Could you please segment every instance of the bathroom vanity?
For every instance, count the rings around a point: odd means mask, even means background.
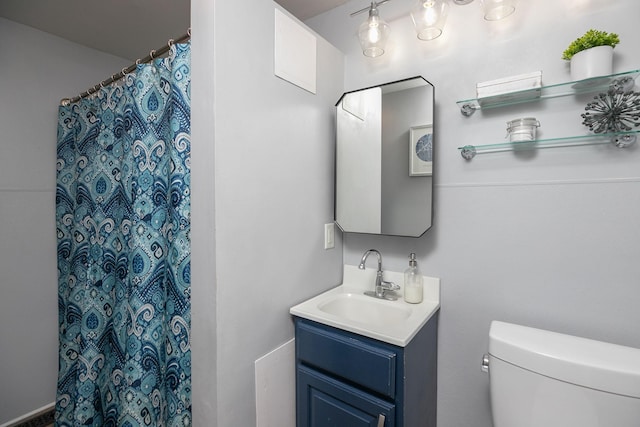
[[[365,427],[436,427],[437,359],[437,341],[439,298],[439,279],[425,277],[425,299],[420,305],[403,302],[401,292],[397,301],[385,301],[363,295],[363,289],[368,289],[375,279],[375,270],[358,271],[356,267],[345,266],[344,283],[339,286],[292,308],[290,312],[294,315],[296,340],[296,411],[297,427],[327,427],[332,426]],[[385,280],[401,282],[401,273],[385,272]]]

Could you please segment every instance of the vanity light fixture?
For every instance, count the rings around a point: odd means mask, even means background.
[[[432,40],[440,36],[443,32],[447,16],[450,1],[457,5],[467,5],[474,0],[415,0],[410,13],[417,35],[418,39],[425,41]],[[378,7],[392,0],[384,0],[380,1],[372,1],[369,6],[352,13],[351,17],[368,11],[368,19],[360,25],[358,34],[361,47],[364,55],[370,57],[376,57],[384,54],[386,42],[389,35],[389,26],[379,15]],[[485,20],[493,21],[502,19],[512,14],[515,10],[515,0],[481,0]]]
[[[379,15],[378,6],[391,0],[384,0],[380,2],[372,1],[370,7],[362,9],[351,14],[352,17],[365,11],[368,11],[368,18],[360,25],[358,34],[361,47],[364,55],[370,57],[376,57],[384,54],[386,42],[390,33],[389,26]]]

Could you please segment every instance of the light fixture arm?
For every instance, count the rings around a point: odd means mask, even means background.
[[[373,9],[377,9],[378,5],[379,6],[387,3],[392,0],[384,0],[380,1],[372,1],[370,6],[368,6],[352,13],[349,15],[352,17],[356,16],[362,13],[367,12]]]

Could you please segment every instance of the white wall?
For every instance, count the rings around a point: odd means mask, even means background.
[[[355,31],[364,16],[350,18],[348,14],[364,6],[357,0],[306,22],[346,54],[345,89],[350,90],[421,74],[436,86],[436,177],[434,227],[420,239],[345,235],[345,263],[356,265],[363,251],[373,246],[382,251],[384,268],[402,271],[406,266],[407,254],[415,251],[424,274],[442,277],[442,305],[439,335],[439,427],[491,426],[487,376],[479,371],[481,355],[487,351],[487,336],[490,320],[499,319],[640,348],[639,276],[640,228],[636,213],[640,212],[640,146],[622,150],[609,146],[549,149],[518,156],[511,153],[478,155],[471,163],[461,159],[457,146],[503,141],[507,120],[535,115],[541,122],[540,137],[564,136],[585,133],[580,116],[590,96],[571,97],[483,112],[469,118],[461,117],[455,101],[474,97],[474,83],[542,69],[545,84],[569,81],[568,65],[560,59],[564,47],[591,27],[619,33],[622,42],[615,50],[615,71],[623,71],[640,68],[639,37],[637,27],[640,4],[634,0],[583,0],[519,2],[516,14],[501,22],[483,21],[478,0],[464,7],[452,4],[444,36],[432,42],[420,42],[414,35],[408,15],[410,0],[396,0],[380,7],[380,15],[389,21],[392,31],[389,54],[370,60],[360,54]]]
[[[3,57],[0,69],[0,226],[0,376],[3,386],[0,390],[0,424],[54,402],[58,369],[57,284],[55,218],[55,171],[57,110],[60,99],[78,94],[128,64],[125,60],[95,51],[16,23],[0,17],[0,51]]]
[[[323,224],[333,221],[334,104],[343,92],[343,54],[322,39],[318,39],[317,96],[273,76],[274,3],[257,0],[239,2],[194,0],[192,6],[193,56],[193,220],[192,227],[193,372],[194,426],[255,426],[254,361],[293,337],[293,327],[288,308],[341,282],[342,240],[337,236],[335,250],[323,250]]]

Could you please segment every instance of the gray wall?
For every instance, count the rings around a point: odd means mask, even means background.
[[[193,226],[192,230],[194,383],[194,426],[255,426],[254,361],[294,336],[288,308],[341,282],[342,242],[338,235],[334,250],[323,250],[323,224],[333,221],[334,104],[343,92],[343,55],[323,40],[318,38],[317,94],[314,95],[273,76],[274,3],[259,0],[215,2],[196,0],[192,2],[193,58]]]
[[[61,98],[73,96],[126,65],[128,61],[87,48],[13,22],[0,17],[0,50],[2,57],[0,68],[0,231],[0,376],[3,386],[0,390],[0,424],[55,401],[58,362],[57,355],[57,285],[55,211],[55,174],[57,106]]]
[[[457,147],[467,144],[484,144],[503,141],[508,119],[535,116],[541,121],[540,136],[548,138],[586,133],[579,116],[590,96],[571,97],[483,112],[469,118],[461,117],[455,101],[474,97],[475,83],[542,69],[544,83],[551,84],[570,80],[567,64],[559,58],[566,45],[590,28],[617,32],[623,42],[615,49],[615,71],[625,71],[640,67],[637,26],[640,4],[634,0],[606,1],[520,1],[515,15],[501,22],[483,21],[478,0],[466,6],[451,5],[445,34],[433,42],[420,42],[415,36],[407,13],[411,1],[396,0],[380,7],[380,15],[388,21],[392,31],[389,53],[373,61],[361,55],[355,34],[359,21],[348,16],[363,5],[355,1],[306,22],[346,54],[345,89],[350,90],[421,74],[436,86],[436,177],[434,227],[420,239],[344,235],[345,263],[356,265],[363,251],[373,246],[383,253],[383,268],[403,271],[409,252],[416,251],[422,272],[442,278],[442,305],[439,335],[439,427],[491,426],[488,392],[488,377],[479,371],[480,358],[487,349],[487,337],[490,320],[498,319],[640,348],[639,278],[640,226],[636,216],[640,209],[640,146],[622,150],[609,146],[547,149],[525,155],[506,153],[480,155],[469,163],[461,158]]]

